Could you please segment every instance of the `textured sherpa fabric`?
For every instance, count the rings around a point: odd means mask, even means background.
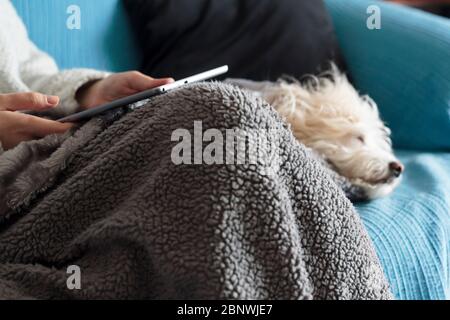
[[[220,84],[199,84],[154,98],[145,106],[116,119],[98,118],[91,120],[72,135],[56,136],[24,144],[0,156],[0,294],[0,298],[99,299],[217,299],[388,299],[392,297],[372,244],[352,205],[324,167],[297,141],[273,109],[262,101],[231,86]],[[194,121],[203,121],[203,130],[210,128],[222,130],[233,128],[252,129],[276,128],[279,143],[274,147],[280,158],[265,165],[175,165],[171,160],[173,130],[181,128],[192,130]],[[78,265],[81,271],[81,289],[71,291],[66,287],[69,265]]]

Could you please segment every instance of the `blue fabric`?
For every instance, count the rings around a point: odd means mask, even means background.
[[[140,60],[135,40],[132,35],[127,17],[120,0],[41,0],[37,1],[23,0],[13,0],[12,2],[27,26],[31,39],[42,49],[55,58],[60,68],[82,67],[113,71],[122,71],[139,68]],[[69,30],[66,25],[68,17],[67,8],[71,5],[76,5],[80,7],[81,13],[81,30]]]
[[[450,153],[423,153],[408,151],[398,153],[406,168],[402,182],[398,189],[389,197],[356,206],[374,243],[385,272],[395,296],[399,299],[450,299],[450,191]]]
[[[393,132],[394,145],[399,148],[431,150],[450,150],[450,20],[414,9],[379,1],[359,0],[325,0],[333,18],[339,41],[350,70],[351,74],[360,90],[372,96],[379,105],[381,113]],[[370,30],[366,27],[367,9],[373,3],[381,8],[381,30]]]

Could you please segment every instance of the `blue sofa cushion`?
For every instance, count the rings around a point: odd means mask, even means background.
[[[28,29],[30,37],[39,47],[55,58],[61,69],[81,67],[112,71],[121,71],[135,69],[140,65],[141,58],[137,49],[136,42],[131,33],[128,19],[122,6],[121,0],[41,0],[37,1],[23,0],[11,0]],[[67,22],[73,12],[67,10],[74,5],[80,8],[81,29],[68,29]]]
[[[382,116],[393,131],[393,140],[396,147],[411,149],[450,150],[450,20],[417,10],[379,1],[357,0],[325,0],[333,18],[339,41],[351,74],[358,88],[372,96],[379,105]],[[367,23],[369,5],[377,5],[381,10],[381,30],[368,30]]]
[[[422,153],[402,151],[398,154],[406,167],[402,183],[392,196],[356,206],[374,243],[385,272],[395,296],[399,299],[450,299],[450,173],[450,153]]]

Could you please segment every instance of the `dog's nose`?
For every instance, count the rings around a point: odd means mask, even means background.
[[[404,167],[400,162],[396,161],[394,162],[390,162],[389,165],[390,172],[391,172],[393,176],[398,177],[399,177],[404,170]]]

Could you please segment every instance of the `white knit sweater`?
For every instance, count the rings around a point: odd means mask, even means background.
[[[61,100],[60,104],[53,112],[53,116],[61,116],[76,112],[79,106],[75,98],[76,92],[81,86],[90,81],[103,78],[107,75],[107,73],[85,69],[75,69],[63,71],[59,71],[57,66],[54,60],[35,46],[29,38],[25,27],[9,0],[0,0],[0,93],[23,92],[33,91],[51,95],[55,95],[59,96]]]

